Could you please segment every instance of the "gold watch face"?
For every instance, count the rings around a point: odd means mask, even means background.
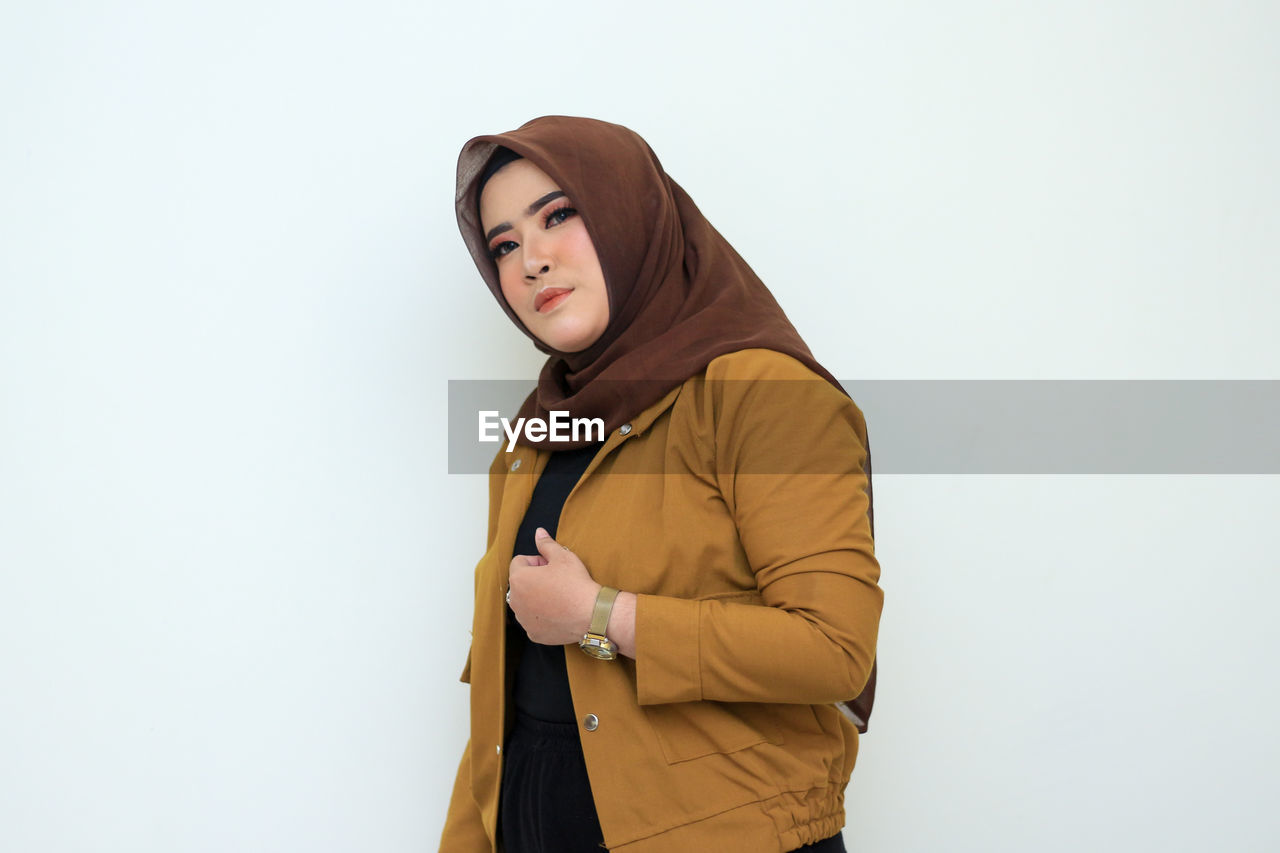
[[[599,635],[587,634],[580,643],[580,647],[584,653],[594,658],[602,660],[613,660],[616,656],[616,650],[613,644],[605,637]]]

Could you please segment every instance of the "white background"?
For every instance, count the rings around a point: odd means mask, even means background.
[[[607,118],[636,130],[770,286],[820,359],[840,378],[1280,378],[1280,115],[1277,7],[1263,2],[539,3],[51,2],[0,6],[0,849],[7,851],[405,851],[435,849],[465,728],[466,689],[456,682],[469,640],[471,571],[484,539],[484,478],[446,475],[443,408],[448,378],[533,377],[540,359],[493,303],[457,236],[451,201],[456,153],[466,139],[551,112]],[[878,704],[848,794],[847,844],[860,853],[959,851],[1261,851],[1277,849],[1280,477],[878,477],[876,481],[878,547],[885,591]]]

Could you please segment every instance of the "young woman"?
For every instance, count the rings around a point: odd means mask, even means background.
[[[525,434],[513,452],[500,451],[491,467],[488,548],[477,566],[473,642],[462,680],[470,683],[471,735],[460,765],[441,844],[441,851],[699,851],[842,851],[843,797],[874,696],[876,639],[883,598],[873,543],[869,452],[862,413],[814,358],[762,283],[670,177],[641,137],[621,126],[555,115],[467,143],[460,156],[456,202],[460,229],[482,276],[511,321],[549,358],[519,415],[547,420],[553,411],[604,422],[603,434],[537,442]]]

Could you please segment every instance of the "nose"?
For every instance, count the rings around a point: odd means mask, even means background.
[[[525,279],[530,282],[536,281],[539,276],[544,275],[550,271],[552,264],[552,255],[548,240],[540,236],[527,238],[523,246],[523,262]]]

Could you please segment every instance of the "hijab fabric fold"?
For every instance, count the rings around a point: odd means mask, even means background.
[[[690,197],[664,170],[656,155],[639,135],[622,126],[587,118],[545,115],[507,133],[477,136],[466,143],[459,157],[455,206],[460,231],[482,277],[510,320],[547,356],[535,389],[520,409],[519,417],[548,419],[551,410],[570,411],[574,417],[603,418],[607,435],[664,396],[668,391],[703,371],[715,357],[744,349],[763,348],[790,355],[843,391],[836,379],[817,362],[770,292],[742,258],[700,212]],[[511,150],[542,170],[563,190],[583,220],[602,266],[609,302],[609,321],[601,337],[584,351],[571,353],[550,349],[527,329],[505,300],[479,219],[478,184],[487,164],[500,146]],[[875,664],[864,692],[847,706],[858,731],[865,732],[874,698]],[[585,443],[554,443],[554,449],[568,449]],[[867,444],[868,499],[872,465]],[[867,511],[874,535],[873,512]],[[531,444],[522,433],[519,443]]]

